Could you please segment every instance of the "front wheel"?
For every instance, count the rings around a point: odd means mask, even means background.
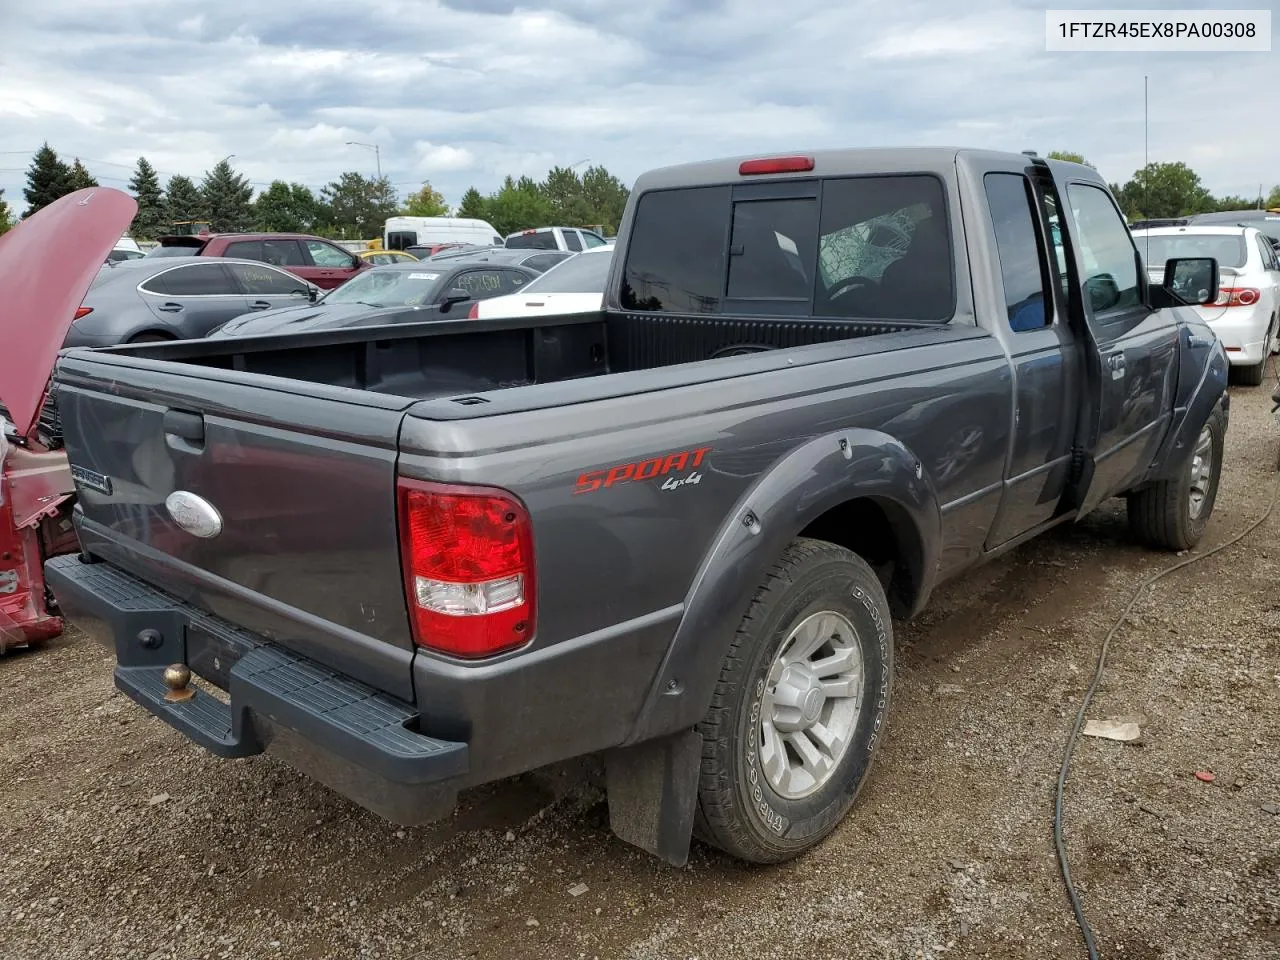
[[[1203,536],[1215,503],[1221,470],[1225,435],[1225,420],[1221,410],[1215,408],[1203,425],[1182,466],[1174,478],[1156,483],[1128,496],[1127,505],[1130,525],[1135,534],[1149,545],[1165,549],[1184,550],[1195,546]]]
[[[824,541],[800,539],[790,545],[759,587],[723,662],[712,705],[699,728],[703,741],[697,832],[701,838],[742,860],[765,863],[785,861],[816,845],[835,828],[856,799],[883,735],[892,684],[892,624],[883,588],[868,564],[853,552]]]

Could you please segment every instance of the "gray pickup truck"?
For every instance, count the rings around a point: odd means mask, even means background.
[[[893,619],[915,615],[939,583],[1122,495],[1136,535],[1159,548],[1187,549],[1201,538],[1214,504],[1228,414],[1226,353],[1188,304],[1212,302],[1219,283],[1215,260],[1170,260],[1160,287],[1148,275],[1107,186],[1091,168],[1024,155],[933,148],[835,151],[679,165],[640,177],[623,220],[602,312],[571,316],[420,323],[345,331],[64,351],[55,370],[57,403],[78,490],[81,553],[47,561],[47,579],[68,616],[115,647],[118,688],[206,749],[229,758],[269,751],[393,822],[411,824],[447,815],[461,790],[579,755],[601,754],[614,832],[674,864],[685,862],[693,834],[746,861],[783,861],[818,843],[849,811],[884,736],[893,672]]]

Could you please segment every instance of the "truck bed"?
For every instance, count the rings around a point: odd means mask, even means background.
[[[757,319],[601,313],[532,318],[433,321],[304,334],[140,344],[94,351],[164,361],[175,361],[220,370],[269,376],[412,399],[453,398],[462,405],[484,402],[477,395],[498,390],[663,367],[907,330],[916,324],[836,320]]]

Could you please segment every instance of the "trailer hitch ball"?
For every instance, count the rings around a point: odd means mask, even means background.
[[[187,664],[175,663],[165,668],[163,675],[163,680],[168,689],[164,697],[165,701],[172,703],[184,702],[191,699],[195,694],[195,688],[190,685],[191,677],[191,672]]]

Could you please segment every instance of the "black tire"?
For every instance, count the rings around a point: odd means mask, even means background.
[[[1141,540],[1153,547],[1172,550],[1186,550],[1196,545],[1203,536],[1213,509],[1220,479],[1225,433],[1225,419],[1220,409],[1215,408],[1204,425],[1209,428],[1213,461],[1211,465],[1207,491],[1198,515],[1191,516],[1191,465],[1199,435],[1192,441],[1173,479],[1162,481],[1127,496],[1127,510],[1131,530]]]
[[[698,728],[703,740],[696,833],[701,839],[744,861],[773,864],[796,856],[817,844],[837,826],[857,797],[883,736],[892,687],[893,641],[889,607],[881,583],[865,561],[850,551],[825,541],[800,538],[789,545],[757,591],[725,656],[710,708]],[[804,618],[818,611],[832,611],[843,616],[854,629],[863,664],[861,698],[848,746],[821,787],[804,799],[788,799],[775,792],[761,768],[759,716],[769,670],[781,646]]]
[[[175,337],[168,334],[155,332],[147,332],[138,334],[129,339],[126,343],[131,344],[174,341]]]

